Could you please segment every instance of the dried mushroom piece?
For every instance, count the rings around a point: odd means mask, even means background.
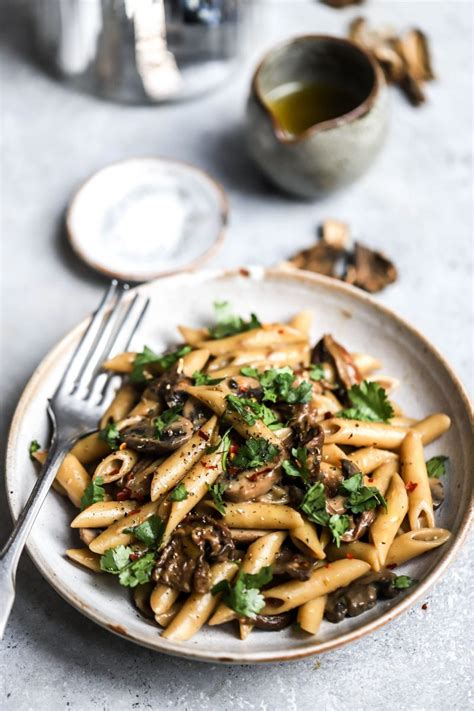
[[[292,266],[297,268],[315,272],[328,276],[334,277],[341,260],[341,250],[335,248],[327,244],[322,239],[313,246],[307,249],[301,251],[294,255],[289,261]]]
[[[423,89],[423,82],[434,80],[435,76],[432,66],[428,40],[425,34],[420,30],[415,28],[408,31],[402,36],[398,36],[391,28],[386,28],[375,30],[369,27],[366,19],[362,17],[357,17],[349,25],[349,38],[371,53],[383,69],[386,78],[389,83],[397,84],[404,92],[413,105],[417,106],[423,103],[426,99]]]
[[[366,247],[360,243],[356,242],[354,248],[352,263],[348,266],[345,278],[345,281],[361,288],[371,293],[375,293],[380,291],[390,284],[396,281],[397,277],[397,271],[395,266],[388,258],[378,251],[372,250]]]
[[[339,9],[354,5],[359,5],[363,4],[366,0],[319,0],[324,4],[335,9]]]

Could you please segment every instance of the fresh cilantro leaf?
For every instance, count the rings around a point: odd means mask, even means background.
[[[276,413],[265,405],[251,398],[244,398],[229,394],[226,398],[229,407],[237,412],[242,419],[250,426],[254,425],[256,421],[260,419],[265,425],[272,429],[280,428],[281,424]]]
[[[150,366],[157,366],[161,372],[168,369],[182,357],[191,351],[192,347],[187,345],[183,345],[174,351],[163,355],[159,355],[153,352],[149,347],[145,346],[144,350],[136,355],[133,364],[132,371],[130,377],[131,382],[138,383],[144,382],[151,377],[146,372]]]
[[[222,601],[239,615],[253,619],[262,610],[265,605],[265,600],[263,596],[260,592],[260,588],[271,581],[272,577],[272,566],[265,566],[256,574],[247,574],[240,571],[232,587],[229,582],[225,580],[221,581],[213,587],[211,591],[214,596],[222,592]]]
[[[119,581],[121,585],[129,587],[135,587],[149,582],[155,565],[155,553],[152,551],[143,555],[135,561],[133,561],[119,573]]]
[[[350,494],[346,500],[346,508],[355,514],[374,509],[380,505],[386,507],[387,506],[385,498],[376,487],[368,487],[363,485],[363,476],[360,472],[342,481],[340,489],[342,494]]]
[[[103,486],[103,478],[99,476],[92,479],[86,488],[83,495],[81,499],[81,511],[88,507],[94,503],[99,502],[104,500],[106,492]]]
[[[387,397],[386,391],[379,385],[376,382],[364,381],[361,384],[352,386],[348,392],[348,396],[351,403],[352,407],[345,409],[338,413],[340,417],[375,422],[387,422],[393,417],[394,413],[393,409]]]
[[[178,406],[173,407],[166,410],[154,419],[155,433],[157,438],[160,440],[166,428],[175,421],[177,420],[180,415],[183,406],[178,405]]]
[[[294,386],[296,377],[292,369],[289,366],[281,368],[272,368],[268,369],[262,373],[255,368],[245,367],[241,369],[241,373],[247,376],[256,378],[262,386],[263,390],[263,400],[270,402],[285,402],[289,404],[302,404],[307,403],[311,400],[312,392],[312,385],[307,381],[302,381],[299,385]]]
[[[348,530],[350,523],[349,516],[345,515],[346,514],[340,515],[336,514],[329,517],[328,526],[332,534],[333,539],[335,542],[337,547],[340,547],[341,539],[342,535]]]
[[[309,520],[321,525],[327,525],[329,519],[329,515],[326,510],[326,502],[324,486],[321,482],[317,482],[308,489],[300,505],[300,509],[304,512]]]
[[[211,385],[216,385],[222,382],[223,378],[213,378],[209,375],[200,371],[194,371],[192,377],[196,386]]]
[[[107,443],[111,450],[113,451],[117,450],[120,444],[121,435],[115,423],[111,422],[103,429],[99,433],[99,438]]]
[[[130,556],[133,552],[133,549],[129,546],[118,545],[117,547],[108,549],[101,557],[100,564],[101,569],[110,573],[117,573],[124,569],[130,562]]]
[[[226,485],[223,483],[217,483],[208,486],[208,491],[212,498],[216,508],[219,513],[225,516],[225,503],[222,498],[226,488]]]
[[[442,455],[438,455],[433,457],[426,462],[426,466],[427,472],[429,477],[439,478],[446,474],[446,464],[450,459],[446,456]]]
[[[292,456],[296,462],[289,460],[283,462],[282,466],[285,472],[290,476],[302,477],[306,481],[309,477],[309,471],[307,465],[307,459],[308,453],[305,447],[300,447],[296,448],[292,448],[291,452]]]
[[[228,457],[230,449],[232,442],[230,435],[230,429],[224,433],[218,446],[221,454],[221,465],[224,472],[228,471],[227,470],[227,465]]]
[[[138,539],[148,546],[155,546],[160,543],[164,531],[165,525],[162,519],[156,515],[152,515],[139,525],[124,529],[124,532],[133,534]]]
[[[250,438],[238,448],[237,452],[232,460],[232,466],[238,469],[244,470],[249,469],[255,469],[261,466],[267,462],[272,462],[279,453],[279,448],[266,440],[262,438]]]
[[[314,364],[313,366],[312,364],[309,374],[310,379],[314,381],[319,381],[324,379],[325,377],[324,366],[321,364]]]
[[[397,576],[394,580],[392,584],[394,588],[402,590],[402,589],[406,589],[414,585],[417,581],[409,576],[405,575],[400,575],[402,576]]]
[[[247,322],[240,317],[232,314],[230,306],[228,302],[215,302],[214,306],[217,324],[216,326],[209,328],[209,334],[212,339],[221,339],[239,333],[262,327],[259,320],[253,312],[249,321]]]
[[[187,499],[189,494],[184,484],[180,483],[172,490],[168,498],[172,501],[178,502]]]
[[[37,451],[41,450],[41,446],[38,442],[37,440],[32,440],[29,446],[29,454],[32,459],[34,457],[33,456]]]

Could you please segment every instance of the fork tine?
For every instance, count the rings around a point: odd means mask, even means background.
[[[71,358],[59,383],[56,392],[58,392],[68,381],[72,383],[76,378],[91,347],[96,339],[102,325],[103,319],[109,300],[115,296],[118,284],[117,280],[113,279],[103,296],[99,306],[93,314],[88,326],[85,331]]]
[[[110,353],[115,346],[118,352],[126,351],[130,344],[135,333],[144,317],[151,299],[147,298],[141,307],[139,303],[141,299],[140,295],[136,294],[130,304],[127,312],[124,317],[116,338],[115,343],[111,344]],[[114,384],[114,375],[110,373],[102,387],[98,388],[96,393],[100,398],[100,402],[104,402],[111,394]],[[136,316],[132,315],[134,310],[138,312]]]
[[[126,283],[119,291],[114,303],[104,320],[103,326],[98,336],[85,360],[74,385],[73,392],[88,393],[92,385],[95,375],[100,369],[102,362],[107,356],[112,346],[121,327],[122,319],[121,315],[122,311],[122,301],[129,288]]]

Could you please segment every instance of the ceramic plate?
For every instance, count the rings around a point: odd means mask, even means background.
[[[329,650],[373,631],[412,605],[445,570],[467,532],[472,483],[468,475],[473,460],[470,405],[460,383],[440,354],[416,331],[391,312],[360,291],[326,278],[302,273],[287,273],[258,268],[231,272],[209,271],[170,277],[139,287],[153,299],[147,317],[135,339],[135,347],[140,350],[146,344],[157,350],[177,341],[176,324],[205,325],[212,317],[212,302],[228,299],[242,315],[255,310],[264,321],[285,320],[304,307],[314,311],[313,340],[330,331],[352,351],[368,351],[383,361],[383,372],[395,376],[402,383],[396,399],[410,415],[421,418],[429,413],[444,411],[452,417],[452,427],[442,440],[429,446],[428,454],[444,453],[451,458],[446,501],[437,513],[438,525],[451,529],[453,536],[446,545],[403,567],[403,571],[420,580],[416,587],[393,600],[380,603],[369,612],[336,625],[324,622],[316,638],[289,629],[279,632],[253,632],[245,642],[238,640],[231,626],[203,629],[190,642],[178,643],[161,639],[158,628],[140,617],[132,605],[127,590],[119,587],[112,576],[97,576],[71,563],[63,556],[66,548],[78,546],[69,524],[74,512],[69,502],[52,492],[45,503],[28,541],[29,554],[37,567],[54,588],[77,609],[101,625],[124,637],[156,650],[189,658],[217,662],[254,663],[289,660]],[[28,456],[28,444],[33,437],[44,443],[47,439],[46,400],[54,390],[71,351],[84,328],[84,322],[66,336],[44,360],[32,377],[19,403],[10,432],[7,461],[7,492],[12,513],[16,518],[35,480],[35,469]]]

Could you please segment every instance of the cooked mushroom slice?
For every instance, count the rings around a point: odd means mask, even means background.
[[[191,380],[178,371],[178,365],[176,364],[167,370],[145,390],[149,397],[150,397],[164,402],[169,408],[184,404],[189,395],[181,389],[181,385],[191,383]]]
[[[263,615],[257,614],[252,620],[253,625],[258,629],[266,631],[279,631],[291,625],[294,619],[294,610],[275,615]]]
[[[357,467],[351,460],[345,459],[341,459],[341,466],[344,478],[349,478],[355,475],[360,473],[360,471]]]
[[[294,267],[323,274],[327,276],[336,277],[343,273],[345,266],[345,251],[328,244],[323,240],[319,240],[314,246],[299,252],[292,257],[288,262]]]
[[[328,361],[333,364],[335,369],[339,388],[342,392],[341,394],[344,399],[349,389],[354,385],[362,381],[362,377],[350,353],[341,345],[334,340],[331,335],[327,334],[315,345],[311,357],[311,363],[323,363]]]
[[[376,573],[369,573],[348,586],[328,595],[325,611],[325,616],[330,622],[337,623],[341,621],[347,616],[352,617],[357,616],[374,607],[379,598],[392,598],[399,594],[400,590],[393,586],[397,576],[389,571],[384,570]]]
[[[272,466],[266,465],[259,469],[249,470],[243,472],[234,477],[230,476],[225,479],[226,487],[224,494],[224,498],[230,501],[237,503],[251,500],[264,495],[281,479],[280,459],[277,464],[271,463]]]
[[[430,489],[432,498],[433,506],[435,510],[440,507],[443,502],[445,497],[443,484],[440,480],[434,477],[430,477],[429,480]]]
[[[289,547],[283,547],[280,551],[275,561],[272,566],[272,571],[274,576],[286,576],[293,579],[297,579],[301,581],[307,580],[311,574],[313,565],[311,561],[299,553],[295,553]]]
[[[286,505],[290,503],[290,495],[288,491],[288,487],[277,484],[274,484],[268,492],[256,498],[257,502],[264,503],[279,504]]]
[[[331,498],[327,499],[326,504],[326,510],[329,515],[340,515],[346,513],[345,501],[345,497],[338,495]]]
[[[239,376],[235,376],[228,379],[227,384],[231,392],[232,390],[236,395],[248,398],[253,398],[260,400],[263,394],[263,389],[260,383],[256,378],[241,375]]]
[[[376,515],[375,510],[363,511],[359,516],[349,516],[351,523],[348,530],[341,536],[341,541],[345,543],[353,542],[360,539],[366,532],[375,519]]]
[[[208,410],[203,403],[196,398],[189,396],[184,405],[182,415],[187,419],[191,421],[195,430],[200,428],[209,418],[210,415]]]
[[[209,516],[192,514],[187,516],[177,528],[158,559],[153,572],[153,579],[180,591],[201,593],[208,592],[210,587],[210,563],[221,561],[235,558],[235,546],[228,527]]]
[[[181,446],[191,438],[194,430],[191,422],[182,416],[177,416],[176,419],[169,423],[158,436],[153,418],[141,418],[138,423],[124,429],[121,433],[123,440],[130,448],[142,453],[151,454],[164,454],[173,451]]]
[[[354,253],[352,261],[346,272],[345,281],[361,288],[371,293],[375,293],[380,291],[388,285],[396,281],[397,277],[397,270],[393,263],[381,253],[370,249],[357,242],[354,244]]]

